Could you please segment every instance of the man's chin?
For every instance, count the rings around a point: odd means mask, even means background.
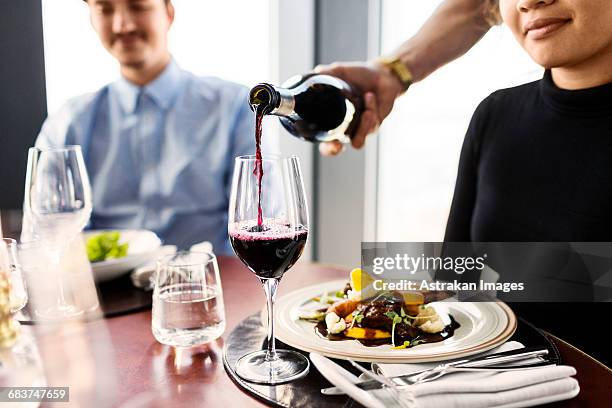
[[[145,64],[145,59],[134,56],[127,56],[123,55],[121,56],[115,56],[115,57],[118,61],[121,67],[125,67],[133,69],[137,69],[142,68]]]
[[[109,49],[111,54],[122,66],[125,65],[131,66],[134,65],[142,64],[145,58],[145,54],[144,50],[140,47],[128,47],[130,48],[120,46],[116,46]]]

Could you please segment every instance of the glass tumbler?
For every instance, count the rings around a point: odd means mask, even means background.
[[[214,254],[205,252],[181,251],[173,255],[164,256],[158,260],[154,281],[154,286],[152,312],[152,331],[154,336],[160,343],[176,347],[189,347],[206,343],[214,340],[221,336],[225,329],[225,316],[222,290],[217,260]]]

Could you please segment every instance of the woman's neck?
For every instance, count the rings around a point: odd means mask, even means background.
[[[612,82],[612,44],[608,49],[598,53],[591,57],[574,65],[554,68],[551,69],[552,77],[555,84],[560,88],[570,90],[574,90],[590,88],[598,86]]]

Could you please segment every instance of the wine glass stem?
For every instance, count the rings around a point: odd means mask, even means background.
[[[262,284],[265,291],[267,300],[268,328],[267,343],[268,347],[266,357],[266,361],[271,361],[276,360],[277,356],[276,353],[274,331],[274,303],[276,291],[279,281],[277,278],[270,278],[268,279],[262,279]]]

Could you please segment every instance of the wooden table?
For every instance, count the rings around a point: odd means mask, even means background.
[[[73,329],[81,332],[87,340],[77,340],[74,346],[66,345],[66,339],[73,341],[76,336],[72,334],[59,335],[55,332],[44,334],[39,341],[45,360],[52,359],[59,378],[78,382],[53,385],[71,385],[71,400],[76,399],[84,406],[116,406],[143,392],[156,389],[174,393],[181,392],[193,399],[187,406],[217,407],[238,406],[243,408],[262,405],[259,401],[244,393],[233,383],[224,371],[222,360],[223,337],[213,344],[177,353],[170,347],[157,343],[151,334],[151,314],[148,310],[140,312],[83,324],[80,328]],[[264,307],[264,294],[259,282],[237,259],[222,256],[219,260],[223,286],[227,320],[226,335],[243,319]],[[582,390],[578,397],[572,400],[549,406],[562,407],[602,407],[608,402],[612,388],[612,371],[560,339],[553,338],[559,349],[565,364],[575,366],[578,372],[577,377]],[[346,269],[320,264],[298,263],[284,278],[280,286],[279,295],[312,284],[347,277]],[[59,348],[72,359],[60,358]],[[66,379],[73,370],[71,380]],[[98,359],[91,359],[93,353]],[[83,353],[79,358],[78,349]]]

